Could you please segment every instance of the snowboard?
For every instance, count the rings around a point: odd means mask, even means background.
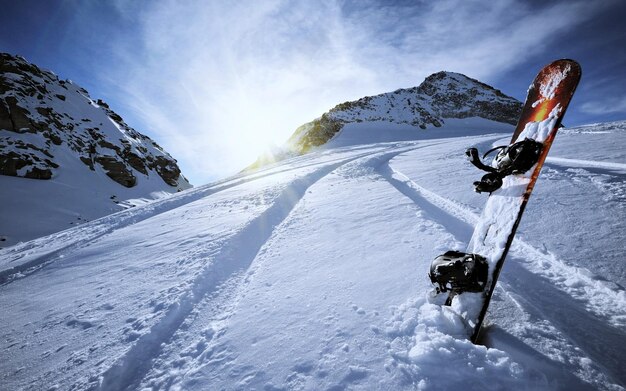
[[[465,320],[472,343],[477,343],[483,322],[501,270],[528,201],[566,110],[581,77],[581,69],[578,63],[565,59],[552,62],[541,70],[528,89],[528,94],[510,144],[529,138],[544,144],[538,155],[536,164],[523,174],[510,175],[503,178],[501,187],[490,194],[480,218],[475,228],[466,252],[484,257],[488,268],[486,284],[481,292],[450,292],[446,303]]]

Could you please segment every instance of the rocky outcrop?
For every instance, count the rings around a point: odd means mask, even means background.
[[[136,178],[126,164],[113,156],[98,156],[94,159],[96,163],[100,164],[106,173],[106,175],[118,183],[129,188],[135,186],[137,180]]]
[[[295,143],[294,137],[299,137],[296,135],[301,135],[297,143],[298,146],[301,153],[306,153],[313,147],[319,146],[324,144],[338,132],[344,126],[345,122],[341,120],[332,118],[329,114],[324,114],[320,118],[299,127],[289,141],[291,143]]]
[[[92,101],[87,91],[68,80],[61,80],[54,74],[29,63],[22,57],[0,53],[0,174],[35,179],[51,179],[62,169],[69,154],[91,171],[101,171],[114,181],[125,187],[137,186],[139,176],[158,176],[169,186],[179,190],[190,187],[173,158],[152,140],[132,128],[102,100]]]

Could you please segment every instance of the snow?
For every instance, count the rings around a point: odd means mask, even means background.
[[[482,175],[465,159],[464,150],[472,145],[481,150],[509,141],[512,126],[468,118],[438,129],[417,130],[393,140],[390,124],[349,124],[328,148],[286,160],[258,172],[241,175],[165,197],[54,234],[0,250],[0,373],[3,389],[198,390],[333,390],[352,389],[437,390],[442,389],[623,390],[626,382],[623,360],[626,349],[626,279],[624,237],[626,231],[625,122],[560,130],[532,196],[501,275],[487,317],[484,345],[471,345],[459,307],[443,307],[432,302],[427,274],[431,259],[449,249],[463,249],[469,242],[487,197],[473,192],[472,181]],[[14,221],[28,226],[34,222],[13,217]]]
[[[506,97],[498,91],[478,81],[461,74],[452,72],[441,72],[429,76],[420,86],[408,89],[399,89],[395,91],[374,96],[365,97],[353,102],[347,102],[337,106],[328,113],[329,117],[344,123],[365,122],[369,123],[382,122],[410,125],[424,129],[428,124],[447,123],[449,118],[470,117],[472,112],[476,113],[478,107],[494,107],[500,104],[500,108],[518,103],[514,98]],[[465,98],[464,106],[457,104]],[[485,114],[474,114],[482,117],[489,116]],[[388,127],[378,128],[385,131]]]
[[[553,128],[558,118],[558,116],[562,109],[561,105],[557,104],[552,110],[546,119],[542,121],[532,122],[528,122],[525,127],[515,140],[516,142],[524,140],[526,138],[530,138],[534,140],[539,142],[543,142],[547,139],[550,132]]]
[[[548,77],[546,77],[547,83],[540,85],[540,101],[532,103],[535,108],[541,101],[553,99],[558,88],[562,81],[566,79],[567,76],[571,70],[571,65],[567,64],[563,69],[555,69],[552,74]]]

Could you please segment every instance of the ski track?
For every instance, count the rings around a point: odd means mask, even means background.
[[[601,162],[595,161],[574,159],[554,157],[547,157],[546,162],[547,163],[560,166],[576,168],[584,168],[598,170],[595,172],[604,173],[618,173],[626,176],[626,164],[610,162]]]
[[[568,177],[575,181],[587,181],[593,184],[603,195],[603,199],[608,202],[616,202],[618,207],[624,207],[626,204],[626,164],[607,162],[601,162],[560,158],[548,158],[548,159],[543,169],[553,170],[564,176]]]
[[[554,384],[550,389],[577,390],[598,390],[623,391],[623,388],[615,383],[616,376],[611,380],[611,370],[594,363],[578,345],[576,340],[564,335],[548,319],[550,315],[546,315],[545,306],[539,307],[527,298],[528,286],[520,289],[523,293],[519,293],[503,278],[496,287],[497,292],[490,306],[490,310],[497,324],[487,325],[489,332],[483,335],[483,341],[488,346],[503,346],[514,355],[514,357],[528,363],[530,367],[540,368],[539,372],[547,379],[559,378],[558,384]],[[573,313],[567,316],[575,315],[582,310],[577,307]],[[605,343],[607,341],[599,341],[597,334],[593,341]],[[618,352],[620,344],[612,349]],[[611,369],[620,368],[613,363]],[[533,300],[538,297],[533,294]]]
[[[190,288],[178,298],[178,303],[170,308],[161,319],[128,350],[126,354],[119,358],[114,365],[104,372],[99,390],[121,390],[131,388],[139,383],[147,371],[153,358],[159,354],[163,342],[168,341],[200,301],[215,290],[230,277],[250,266],[258,251],[269,238],[274,230],[288,215],[305,193],[310,186],[345,162],[341,162],[322,168],[292,182],[280,195],[269,208],[250,222],[224,245],[222,251],[215,256],[214,261],[202,270],[191,284]]]
[[[151,203],[141,207],[131,208],[61,232],[10,247],[0,251],[0,256],[7,257],[1,262],[4,269],[0,270],[0,287],[35,272],[58,260],[62,259],[73,251],[84,247],[96,240],[110,234],[116,230],[142,221],[201,199],[208,196],[242,184],[276,174],[300,169],[321,164],[313,162],[308,164],[302,164],[279,170],[274,167],[270,167],[251,174],[241,174],[195,189],[191,189]],[[44,253],[33,254],[29,250],[37,248],[50,248],[54,248]],[[313,161],[320,156],[313,153],[302,160],[306,162]],[[370,146],[362,148],[374,150],[364,154],[376,153],[381,147]],[[330,160],[327,164],[337,161],[343,161],[351,158],[341,157]],[[8,265],[17,262],[13,267]]]
[[[626,336],[624,329],[626,318],[623,311],[626,293],[622,290],[615,291],[586,270],[568,265],[549,252],[537,249],[517,237],[511,248],[510,260],[505,267],[509,270],[503,278],[505,286],[528,295],[529,299],[523,301],[524,311],[538,319],[548,319],[559,330],[566,330],[567,339],[561,342],[560,351],[566,351],[580,358],[579,362],[585,363],[588,356],[595,362],[609,362],[614,363],[605,370],[610,376],[621,384],[626,384],[622,361],[622,346]],[[378,172],[395,188],[414,202],[418,207],[462,242],[467,242],[479,217],[468,207],[443,197],[418,185],[403,174],[387,164],[378,167]],[[593,365],[579,364],[579,377],[596,385],[605,384],[603,371]],[[555,298],[548,307],[543,306],[546,302],[545,297]],[[584,319],[577,328],[572,319]],[[528,281],[534,281],[535,285],[529,290]],[[532,302],[541,302],[543,307],[539,308]],[[612,325],[605,324],[601,319],[608,319]]]
[[[144,373],[138,384],[143,388],[153,388],[170,387],[181,375],[193,369],[188,364],[184,364],[178,359],[179,366],[175,374],[170,373],[167,367],[169,362],[165,357],[172,355],[188,356],[202,360],[206,359],[206,351],[211,351],[210,356],[219,361],[229,355],[228,349],[220,345],[218,337],[225,333],[227,326],[225,321],[233,315],[239,299],[249,281],[247,276],[251,273],[254,259],[252,259],[247,269],[232,275],[229,281],[224,282],[218,292],[213,295],[207,295],[197,306],[189,320],[185,321],[187,330],[190,325],[199,316],[198,311],[202,311],[205,327],[199,340],[191,338],[182,343],[181,338],[185,339],[184,334],[178,338],[174,337],[174,332],[166,341],[162,341],[163,345],[160,355],[152,357],[155,364]],[[361,156],[340,166],[344,167],[350,164],[355,164],[363,168],[375,168],[386,163],[399,154],[439,143],[428,143],[428,145],[409,146],[403,145],[398,145],[401,149],[395,149],[390,152],[386,152]],[[284,228],[280,223],[259,248],[259,254],[268,240]],[[202,357],[198,357],[203,350]],[[167,366],[161,368],[160,364]],[[337,172],[338,167],[333,172]]]
[[[280,224],[276,225],[273,231],[259,243],[259,249],[251,258],[246,268],[233,273],[227,280],[223,282],[218,290],[205,295],[185,321],[185,332],[176,330],[162,342],[162,348],[151,358],[154,364],[140,375],[138,373],[136,382],[140,389],[159,389],[172,387],[182,375],[194,369],[194,364],[178,359],[176,374],[167,369],[171,364],[168,357],[174,356],[189,357],[195,360],[219,362],[231,359],[229,349],[219,345],[219,337],[227,331],[227,320],[236,312],[236,308],[241,297],[246,291],[245,287],[249,282],[249,276],[252,272],[256,256],[264,251],[268,241],[282,229],[289,214],[286,214]],[[385,161],[402,152],[395,151],[372,156],[360,156],[351,161],[356,164],[362,158],[367,162]],[[199,317],[202,317],[204,326],[199,338],[189,338],[186,332]],[[304,196],[304,195],[289,210],[293,210]],[[338,167],[326,174],[337,172]],[[342,167],[351,162],[347,162]]]
[[[153,362],[161,353],[184,322],[206,298],[214,294],[233,300],[246,282],[243,276],[252,265],[259,251],[305,195],[307,191],[313,184],[345,164],[361,159],[366,159],[364,166],[376,166],[384,164],[401,153],[420,148],[425,146],[410,146],[399,149],[397,143],[391,152],[367,152],[324,167],[292,182],[281,194],[270,207],[237,233],[223,246],[223,250],[214,257],[214,261],[202,270],[192,283],[190,289],[181,295],[177,304],[168,309],[166,313],[147,333],[140,337],[134,345],[108,369],[104,372],[98,389],[102,391],[132,389],[140,385],[153,366]],[[216,299],[216,303],[223,303],[223,300]],[[222,314],[221,318],[227,318],[228,314]]]
[[[578,300],[571,300],[571,296],[564,292],[553,287],[553,282],[545,277],[537,275],[523,267],[517,257],[506,263],[507,274],[502,278],[504,283],[501,288],[507,291],[518,292],[517,300],[531,317],[529,331],[523,334],[529,337],[530,341],[526,341],[529,345],[538,344],[533,340],[532,328],[548,319],[553,328],[559,331],[559,334],[566,336],[567,340],[558,342],[561,346],[557,350],[571,352],[568,359],[572,361],[579,361],[576,365],[581,376],[588,381],[600,380],[598,385],[607,383],[606,379],[602,379],[608,373],[614,383],[616,379],[619,384],[626,385],[626,374],[623,370],[623,342],[626,338],[626,332],[609,325],[585,309]],[[595,366],[582,366],[580,360],[586,356],[594,363],[603,362],[612,364],[600,370]],[[529,286],[528,281],[533,281],[533,286]],[[550,357],[558,360],[564,357]],[[548,296],[553,300],[544,300]],[[582,356],[579,349],[584,353]],[[539,307],[536,303],[541,303]]]

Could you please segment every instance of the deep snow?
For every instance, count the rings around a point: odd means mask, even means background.
[[[464,150],[472,145],[482,149],[508,141],[513,127],[477,119],[450,121],[445,129],[416,130],[416,140],[393,141],[380,135],[384,127],[347,125],[327,149],[285,161],[253,174],[242,175],[197,188],[121,212],[49,236],[0,250],[1,372],[3,389],[144,389],[225,390],[459,389],[577,389],[623,390],[625,385],[626,283],[624,235],[626,228],[626,122],[560,130],[527,208],[488,311],[484,346],[470,344],[458,316],[450,309],[428,303],[430,260],[448,249],[465,249],[487,196],[472,192],[472,182],[482,175],[465,160]]]

